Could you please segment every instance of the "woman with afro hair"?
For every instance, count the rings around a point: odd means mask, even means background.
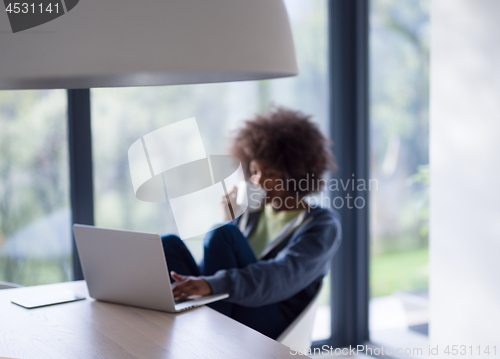
[[[176,300],[184,300],[190,296],[229,293],[229,297],[222,301],[208,304],[214,309],[274,339],[278,337],[309,303],[319,289],[330,262],[340,244],[341,232],[339,215],[331,209],[311,206],[304,200],[307,195],[321,190],[322,178],[326,171],[335,169],[334,159],[329,147],[330,143],[321,133],[308,115],[278,106],[265,115],[259,115],[245,122],[233,138],[230,152],[242,162],[247,177],[255,185],[264,189],[265,197],[257,208],[249,209],[233,222],[211,231],[205,236],[203,261],[199,267],[182,241],[175,235],[162,236],[162,242],[173,282],[173,293]]]

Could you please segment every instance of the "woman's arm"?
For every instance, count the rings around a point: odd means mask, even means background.
[[[205,280],[210,286],[214,294],[227,292],[231,296],[226,300],[245,306],[256,307],[282,301],[291,297],[306,287],[316,279],[326,273],[328,264],[339,247],[341,239],[340,219],[330,211],[325,210],[317,214],[313,221],[298,230],[292,237],[285,248],[279,252],[275,258],[267,260],[262,260],[243,268],[236,268],[225,270],[221,270],[211,276],[197,277]]]

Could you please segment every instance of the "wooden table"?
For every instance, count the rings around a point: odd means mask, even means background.
[[[288,358],[292,356],[289,348],[205,306],[177,314],[173,314],[96,301],[90,298],[84,280],[50,285],[0,290],[0,357],[41,359],[46,358],[104,358],[146,358],[150,359],[163,358],[249,358],[253,359],[268,358]],[[78,294],[86,296],[86,300],[33,309],[25,309],[9,302],[16,294],[35,293],[51,289],[68,289]]]

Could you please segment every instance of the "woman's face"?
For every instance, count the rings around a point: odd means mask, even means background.
[[[286,184],[285,178],[284,174],[277,170],[273,168],[267,163],[261,160],[252,160],[249,165],[251,176],[251,182],[256,185],[259,185],[266,191],[267,195],[271,199],[277,197],[281,198],[290,194],[285,190]]]

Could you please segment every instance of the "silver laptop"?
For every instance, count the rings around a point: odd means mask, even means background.
[[[157,234],[101,228],[75,224],[73,228],[78,252],[87,286],[91,297],[98,300],[163,311],[170,312],[178,312],[226,298],[229,294],[222,294],[205,296],[178,303],[174,302],[168,269],[160,236]]]

